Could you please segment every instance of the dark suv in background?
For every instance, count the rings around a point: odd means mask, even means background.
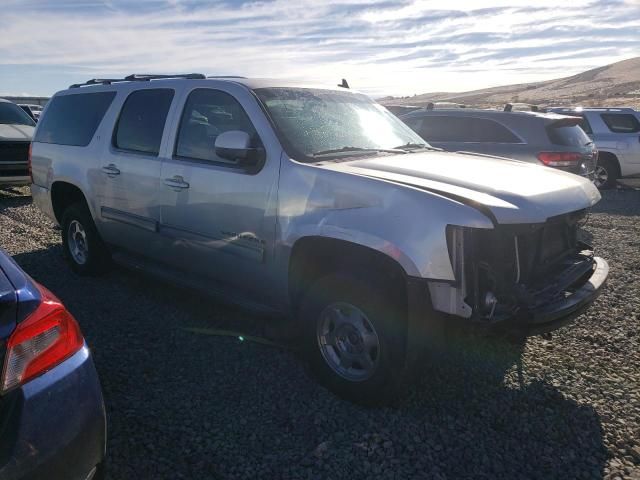
[[[464,151],[499,156],[544,165],[591,178],[594,173],[597,155],[595,145],[580,127],[580,119],[551,113],[516,111],[505,111],[463,108],[449,108],[445,109],[425,109],[417,110],[399,117],[409,126],[431,145],[449,151]]]
[[[35,122],[22,108],[10,101],[0,98],[0,186],[13,186],[28,185],[30,181],[28,166],[28,156],[29,146],[34,132]]]

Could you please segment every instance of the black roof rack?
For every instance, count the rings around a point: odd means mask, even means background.
[[[515,103],[508,103],[505,105],[503,110],[504,112],[521,111],[540,112],[545,113],[546,109],[533,104],[523,103],[513,102]]]
[[[463,109],[468,107],[464,104],[460,104],[453,102],[428,102],[424,108],[427,110],[450,109]]]
[[[98,78],[89,80],[85,83],[73,84],[68,88],[79,88],[84,86],[97,85],[108,85],[114,83],[136,81],[147,81],[159,79],[171,79],[175,78],[192,79],[206,79],[205,75],[197,73],[191,73],[189,74],[166,74],[162,75],[154,74],[132,74],[123,78],[113,79],[104,79]]]
[[[231,79],[235,78],[246,79],[247,77],[236,75],[215,75],[213,76],[208,76],[205,78],[212,79]]]

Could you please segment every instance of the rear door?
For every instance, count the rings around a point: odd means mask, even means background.
[[[160,180],[160,174],[162,159],[160,155],[165,127],[177,93],[174,88],[149,87],[131,91],[124,100],[110,138],[106,139],[99,172],[98,191],[101,225],[100,229],[104,239],[111,244],[144,256],[155,257],[159,249],[158,235]]]
[[[274,282],[268,280],[270,267],[273,263],[273,244],[275,239],[277,187],[281,149],[255,99],[244,87],[221,81],[216,88],[193,88],[185,93],[181,108],[180,122],[175,131],[171,154],[163,161],[161,177],[161,220],[160,231],[165,243],[163,259],[177,269],[198,274],[211,280],[219,289],[229,291],[243,299],[250,297],[262,303],[267,302]],[[266,149],[266,161],[256,170],[247,170],[237,163],[217,156],[214,147],[217,136],[224,132],[237,130],[249,133],[253,146]]]

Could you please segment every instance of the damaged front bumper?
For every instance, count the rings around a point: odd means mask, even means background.
[[[500,226],[493,230],[484,230],[454,227],[448,230],[449,251],[456,282],[428,282],[430,302],[434,310],[487,330],[516,330],[526,335],[531,335],[549,332],[567,323],[585,310],[599,294],[606,281],[609,269],[606,261],[593,255],[593,248],[579,240],[578,230],[585,212],[575,212],[556,217],[542,224],[529,224]]]
[[[566,297],[549,303],[538,305],[532,308],[519,311],[517,315],[506,323],[506,326],[518,329],[530,335],[547,333],[565,325],[582,313],[600,294],[607,280],[609,269],[607,262],[603,258],[595,257],[593,261],[594,267],[591,275],[582,286]]]

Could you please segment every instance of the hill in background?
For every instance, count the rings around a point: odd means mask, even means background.
[[[631,59],[590,70],[568,77],[547,81],[496,87],[466,92],[451,93],[443,92],[427,93],[410,97],[388,97],[378,100],[384,105],[409,105],[424,106],[430,102],[445,101],[480,107],[495,107],[510,102],[521,102],[542,105],[569,106],[573,105],[590,106],[630,106],[640,110],[640,57]]]

